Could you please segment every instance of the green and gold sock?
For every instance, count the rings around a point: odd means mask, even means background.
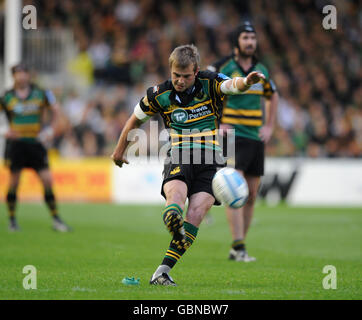
[[[232,246],[233,249],[238,251],[239,250],[245,250],[245,244],[244,239],[237,239],[233,241]]]
[[[51,213],[52,217],[57,218],[58,216],[58,212],[57,208],[56,201],[53,191],[50,187],[49,189],[46,189],[44,193],[44,200],[47,206]]]
[[[175,203],[174,204],[168,205],[162,212],[163,221],[164,221],[166,225],[166,222],[167,218],[170,213],[174,211],[178,213],[182,216],[183,211],[179,205]]]
[[[192,244],[196,238],[198,232],[198,228],[195,226],[187,222],[184,222],[185,234],[186,236],[187,246],[185,247],[180,246],[178,241],[174,239],[172,239],[169,247],[162,262],[162,265],[166,265],[172,268],[186,251]]]
[[[9,189],[6,199],[8,211],[9,216],[10,220],[14,220],[15,218],[15,212],[17,200],[16,191],[15,189]]]

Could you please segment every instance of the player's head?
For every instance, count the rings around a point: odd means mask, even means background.
[[[169,58],[169,63],[171,74],[171,80],[174,87],[176,91],[182,92],[186,90],[191,87],[194,83],[198,72],[199,71],[200,57],[198,50],[195,45],[184,45],[175,48],[171,54]]]
[[[12,74],[14,79],[14,84],[20,86],[24,86],[29,84],[30,82],[30,74],[29,69],[25,64],[21,63],[14,65],[11,69]]]
[[[250,57],[254,55],[256,50],[257,44],[256,32],[254,27],[253,26],[250,22],[246,21],[238,26],[235,31],[233,37],[233,46],[236,50],[237,54],[242,56],[245,57]]]

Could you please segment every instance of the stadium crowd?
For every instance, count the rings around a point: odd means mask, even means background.
[[[52,88],[62,106],[63,116],[54,145],[63,156],[70,157],[109,155],[128,116],[147,88],[168,78],[168,56],[174,47],[181,44],[193,43],[199,48],[204,68],[222,57],[231,53],[230,32],[244,19],[251,19],[257,31],[258,47],[258,57],[268,68],[280,94],[280,99],[277,122],[272,140],[267,146],[267,156],[362,157],[362,81],[361,44],[362,10],[358,1],[335,1],[338,14],[337,30],[324,30],[322,24],[322,7],[332,1],[315,0],[275,1],[260,0],[246,1],[221,1],[109,0],[75,1],[70,0],[33,0],[24,2],[43,9],[38,11],[38,28],[72,29],[79,53],[68,64],[68,70],[79,86]]]

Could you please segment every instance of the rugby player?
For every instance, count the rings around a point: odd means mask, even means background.
[[[275,85],[270,78],[267,68],[259,62],[255,54],[257,46],[256,30],[250,22],[245,22],[234,31],[233,39],[234,55],[223,58],[212,66],[208,66],[208,70],[220,72],[230,77],[246,77],[253,72],[261,72],[266,78],[253,85],[241,95],[227,97],[220,126],[220,130],[235,129],[235,167],[246,179],[249,189],[249,197],[247,203],[241,209],[225,208],[233,240],[229,254],[231,260],[248,262],[255,261],[255,257],[249,256],[245,245],[245,241],[253,216],[255,202],[260,182],[260,178],[264,173],[264,148],[272,136],[277,111],[278,95]],[[262,98],[265,98],[265,107],[266,113],[263,112]]]
[[[27,168],[31,168],[36,171],[44,188],[44,200],[51,213],[53,224],[53,229],[62,232],[68,232],[70,229],[61,219],[58,213],[56,200],[53,191],[51,174],[48,162],[47,151],[44,145],[52,136],[53,127],[43,127],[44,119],[44,113],[48,111],[52,113],[52,123],[54,124],[57,113],[57,105],[54,96],[51,91],[42,89],[34,84],[30,82],[31,77],[28,67],[23,64],[18,64],[11,68],[14,84],[13,88],[5,92],[4,96],[0,100],[0,110],[4,110],[9,123],[9,129],[5,134],[6,141],[5,162],[10,170],[10,178],[9,187],[6,198],[9,215],[9,231],[18,231],[19,227],[16,220],[15,213],[17,201],[17,191],[22,169]]]
[[[236,77],[231,79],[220,73],[199,70],[200,58],[197,48],[193,45],[184,45],[174,49],[169,58],[169,63],[171,74],[171,79],[148,89],[147,93],[135,107],[133,113],[124,127],[112,156],[114,163],[120,167],[128,161],[125,154],[129,142],[126,137],[131,130],[138,127],[158,112],[163,119],[166,128],[170,128],[171,146],[165,161],[161,193],[166,200],[166,205],[162,213],[163,221],[171,234],[172,238],[163,260],[150,279],[150,284],[161,285],[176,285],[169,273],[176,263],[195,240],[201,222],[208,211],[216,201],[212,191],[211,183],[218,166],[218,159],[222,158],[222,151],[217,140],[218,120],[221,116],[223,106],[222,101],[226,95],[239,94],[265,77],[260,72],[252,72],[246,77]],[[184,157],[176,156],[185,151],[190,153],[189,162],[183,161]],[[195,150],[203,150],[200,162],[196,161]],[[187,197],[189,203],[184,221],[183,214]],[[210,154],[215,155],[210,164]]]

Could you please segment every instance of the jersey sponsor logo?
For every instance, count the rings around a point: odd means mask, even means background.
[[[24,111],[24,107],[23,105],[19,103],[20,104],[16,104],[13,109],[13,112],[17,114],[22,114]]]
[[[17,114],[20,114],[24,115],[36,112],[39,110],[39,106],[37,105],[24,105],[20,103],[19,103],[14,106],[13,112]]]
[[[191,113],[189,115],[189,119],[195,119],[199,118],[204,117],[212,113],[212,111],[208,108],[209,107],[204,105],[204,106],[199,107],[195,109],[191,109],[190,111]]]
[[[180,108],[173,110],[171,114],[171,118],[173,122],[180,123],[185,123],[188,119],[188,113],[184,110]]]
[[[194,109],[188,109],[187,111],[183,109],[179,108],[172,111],[171,116],[172,121],[176,123],[184,123],[188,121],[194,121],[200,118],[203,118],[213,114],[213,113],[209,106],[205,105],[200,106]]]

